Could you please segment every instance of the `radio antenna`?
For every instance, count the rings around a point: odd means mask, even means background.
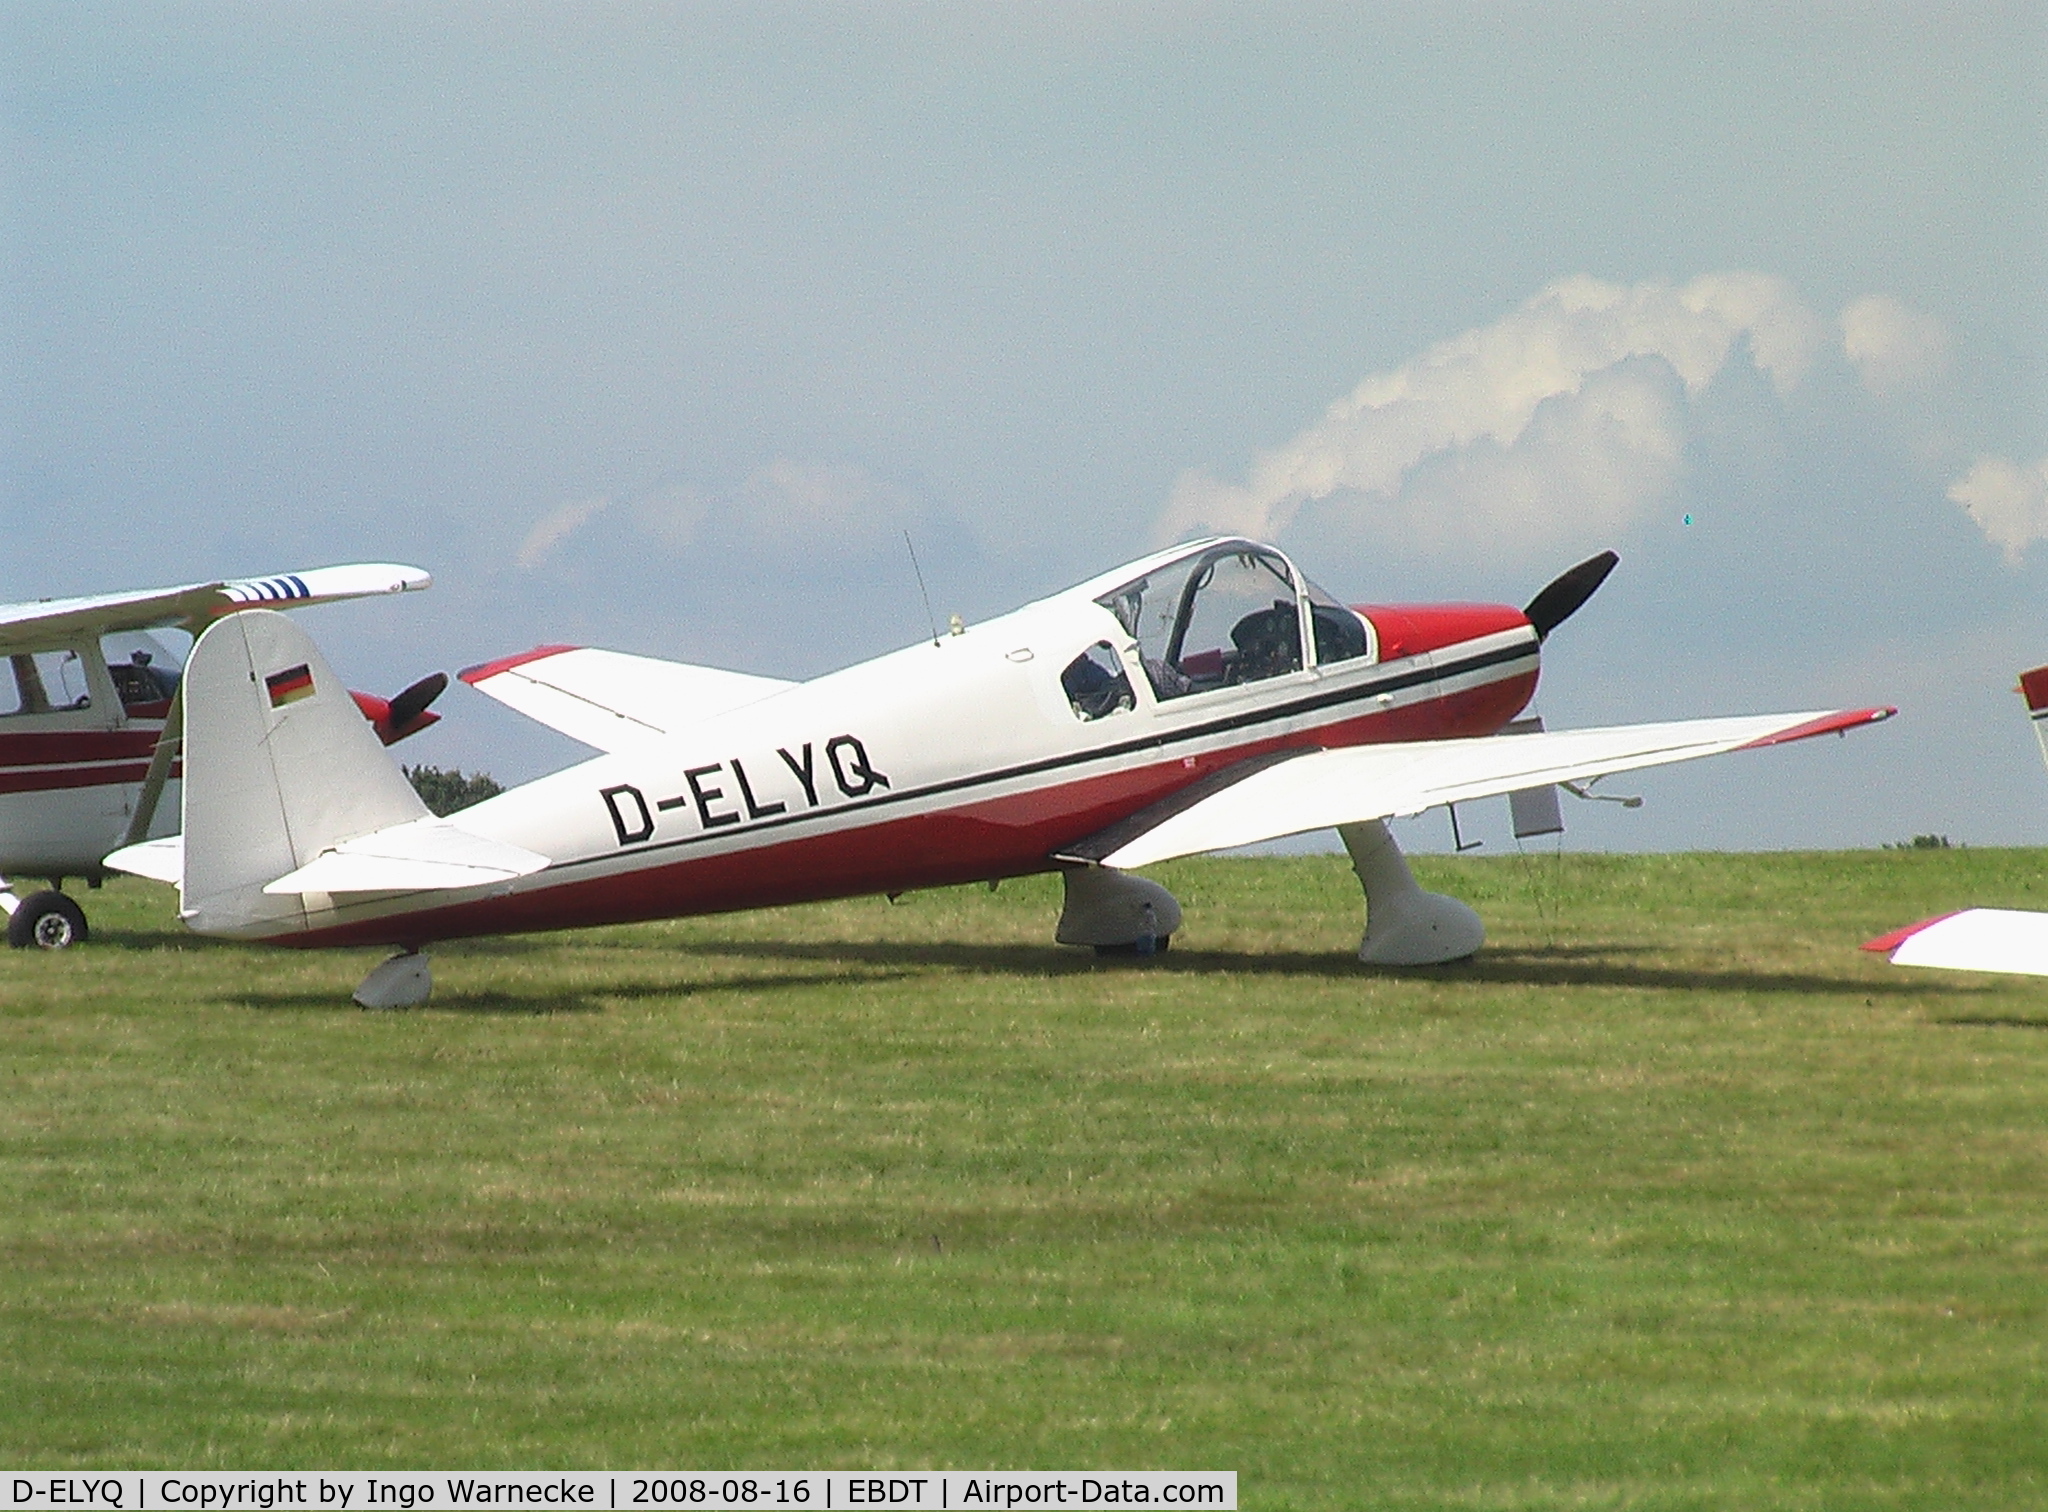
[[[941,643],[927,588],[915,553],[910,534],[907,529],[903,533],[904,539],[926,612],[934,648],[938,647]]]

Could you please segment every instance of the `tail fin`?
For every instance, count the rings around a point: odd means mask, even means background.
[[[300,896],[265,895],[265,885],[312,862],[322,852],[373,831],[427,817],[428,811],[311,639],[286,616],[268,610],[247,610],[215,622],[195,643],[184,673],[182,918],[201,933],[262,936],[302,927],[305,904]]]
[[[2048,761],[2048,665],[2021,672],[2016,692],[2021,694],[2027,705],[2030,719],[2042,748],[2044,761]]]

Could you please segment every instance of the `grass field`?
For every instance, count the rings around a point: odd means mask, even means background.
[[[180,933],[165,888],[123,882],[94,897],[95,942],[65,956],[0,952],[0,1462],[12,1467],[1236,1468],[1246,1507],[2013,1508],[2048,1505],[2048,982],[1900,971],[1853,948],[1870,933],[1968,902],[2048,906],[2048,852],[1962,851],[1819,855],[1418,859],[1418,873],[1479,907],[1493,940],[1470,965],[1370,974],[1353,961],[1361,907],[1342,857],[1194,861],[1157,869],[1190,915],[1170,956],[1116,967],[1050,945],[1056,881],[445,948],[427,1010],[368,1015],[346,1001],[374,954],[303,955],[208,944]]]

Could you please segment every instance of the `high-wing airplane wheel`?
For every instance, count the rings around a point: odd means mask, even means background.
[[[84,912],[76,902],[60,892],[45,891],[32,895],[21,902],[8,922],[8,939],[11,946],[18,949],[33,947],[49,950],[63,949],[86,942],[89,928]]]

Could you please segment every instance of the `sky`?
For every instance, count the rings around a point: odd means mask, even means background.
[[[378,690],[545,642],[575,642],[792,678],[833,670],[927,633],[907,533],[939,617],[986,618],[1200,529],[1263,535],[1346,601],[1525,600],[1573,561],[1612,547],[1621,568],[1549,645],[1537,707],[1552,727],[1890,702],[1901,718],[1850,738],[1641,776],[1642,809],[1569,804],[1571,849],[1867,847],[1934,832],[1971,845],[2048,844],[2048,781],[2011,684],[2048,651],[2048,11],[2035,4],[760,5],[0,4],[0,601],[379,559],[431,569],[428,595],[310,611],[304,622],[353,684]],[[407,757],[523,781],[588,753],[461,687]],[[1448,838],[1435,815],[1404,827],[1411,845]],[[1511,845],[1490,809],[1466,830]]]

